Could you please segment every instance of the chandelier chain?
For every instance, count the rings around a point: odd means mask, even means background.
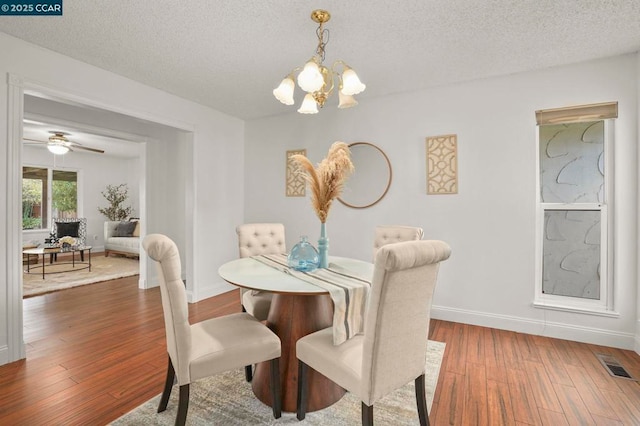
[[[316,50],[316,54],[320,57],[321,63],[325,61],[325,47],[329,40],[329,31],[330,30],[323,28],[323,23],[320,23],[318,28],[317,28],[316,32],[318,39],[318,45]]]

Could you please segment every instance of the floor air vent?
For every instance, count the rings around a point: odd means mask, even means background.
[[[616,359],[612,356],[604,354],[595,354],[598,359],[612,377],[624,378],[630,380],[635,380]]]

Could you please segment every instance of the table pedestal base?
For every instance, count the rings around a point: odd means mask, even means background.
[[[306,295],[274,294],[266,325],[280,337],[282,347],[280,364],[281,382],[282,410],[288,412],[296,412],[298,374],[295,346],[298,339],[319,330],[332,326],[333,314],[333,303],[329,295]],[[307,377],[309,386],[308,403],[307,412],[316,411],[327,407],[338,401],[347,391],[312,369],[308,369]],[[257,398],[271,407],[271,396],[269,388],[269,362],[264,362],[257,365],[252,384],[253,391]]]

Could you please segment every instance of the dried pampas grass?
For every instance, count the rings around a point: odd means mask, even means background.
[[[330,148],[327,157],[319,163],[316,168],[305,155],[294,155],[290,157],[299,164],[304,174],[305,179],[309,184],[312,195],[311,196],[312,205],[321,223],[325,223],[333,200],[341,194],[346,178],[353,172],[354,168],[350,158],[350,151],[348,145],[343,142],[335,142]]]

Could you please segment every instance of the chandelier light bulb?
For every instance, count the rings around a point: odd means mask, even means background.
[[[299,113],[306,114],[316,114],[319,112],[317,106],[317,104],[312,94],[308,93],[305,97],[301,106],[298,110]]]
[[[343,94],[348,95],[355,95],[360,93],[366,89],[366,85],[362,83],[357,75],[353,69],[346,67],[343,73],[342,78],[343,86],[342,90]]]
[[[306,63],[303,70],[299,73],[297,81],[299,86],[303,90],[307,92],[312,92],[319,91],[322,87],[324,83],[323,77],[318,65],[314,59],[312,59]]]
[[[273,95],[282,103],[286,105],[293,105],[294,101],[293,97],[295,84],[291,76],[290,76],[283,79],[279,86],[273,90]]]
[[[339,103],[338,108],[343,109],[353,107],[357,105],[358,105],[358,103],[353,96],[349,95],[345,95],[341,89],[338,94],[339,94]]]

